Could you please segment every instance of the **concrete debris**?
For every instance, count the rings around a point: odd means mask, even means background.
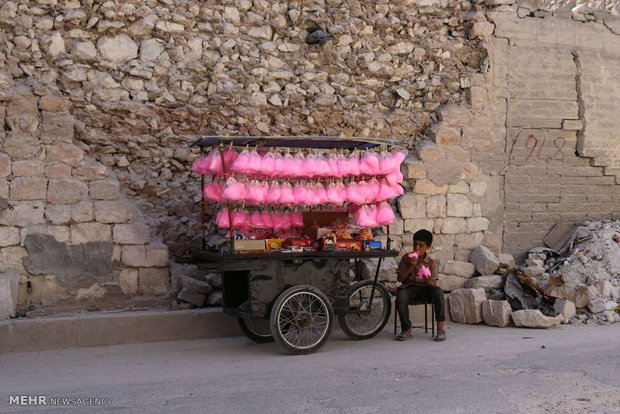
[[[482,304],[482,315],[484,323],[490,326],[505,327],[510,324],[510,316],[512,312],[510,304],[506,301],[485,300]]]
[[[204,304],[207,296],[205,295],[184,287],[178,295],[177,298],[178,299],[185,302],[190,303],[198,307],[202,307]]]
[[[503,277],[499,275],[484,275],[468,279],[465,283],[465,288],[482,288],[486,291],[490,291],[491,289],[495,289],[503,287],[504,283]]]
[[[469,260],[475,267],[478,272],[483,275],[493,274],[500,266],[499,261],[496,255],[491,250],[484,246],[479,246],[472,250]]]
[[[486,299],[484,289],[459,289],[454,291],[450,294],[449,301],[450,314],[453,321],[458,323],[473,324],[477,324],[483,321],[482,314],[482,304]]]
[[[565,319],[561,314],[554,317],[550,317],[543,315],[539,310],[529,309],[527,310],[521,310],[513,312],[511,316],[514,322],[517,327],[538,328],[547,328],[561,323]]]
[[[576,315],[576,307],[574,303],[568,299],[564,298],[557,298],[554,303],[554,309],[557,314],[563,315],[565,323],[566,323]]]

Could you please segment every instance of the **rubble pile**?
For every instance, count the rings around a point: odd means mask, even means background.
[[[210,306],[222,306],[222,280],[220,272],[201,271],[196,265],[190,265],[174,263],[171,266],[172,285],[171,294],[173,297],[176,293],[176,298],[172,304],[177,308],[190,308]]]
[[[450,293],[449,304],[452,320],[458,323],[484,323],[491,326],[509,326],[510,318],[517,327],[547,328],[560,323],[620,323],[620,221],[608,221],[587,222],[577,225],[557,224],[543,240],[546,246],[531,249],[523,263],[516,266],[512,256],[505,254],[497,255],[485,246],[479,246],[471,252],[470,261],[474,268],[471,272],[462,272],[466,267],[464,262],[456,266],[454,261],[443,261],[440,265],[440,272],[449,273],[440,275],[440,284]],[[463,279],[462,288],[446,289],[455,278]],[[465,316],[465,309],[470,314],[477,317]],[[457,271],[465,277],[456,276]]]

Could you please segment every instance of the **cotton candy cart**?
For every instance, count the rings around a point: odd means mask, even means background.
[[[292,354],[306,354],[318,350],[329,338],[336,317],[344,334],[354,339],[368,339],[379,333],[387,323],[391,308],[390,294],[378,280],[383,259],[393,257],[399,253],[390,248],[389,225],[386,226],[388,237],[383,249],[358,251],[323,251],[239,253],[234,247],[237,236],[233,215],[234,202],[220,200],[224,206],[220,212],[228,215],[229,245],[219,252],[208,251],[205,244],[207,217],[205,207],[209,201],[205,199],[205,175],[200,180],[203,191],[202,213],[203,233],[203,249],[191,258],[202,269],[219,270],[222,274],[223,312],[235,316],[243,333],[255,343],[275,342]],[[373,139],[354,139],[334,137],[204,137],[191,145],[200,147],[202,152],[209,148],[288,148],[303,148],[331,150],[366,150],[394,145],[393,141]],[[359,270],[362,261],[375,264],[373,277],[365,280]],[[222,168],[226,171],[226,158],[222,155]],[[351,273],[356,274],[352,281]]]

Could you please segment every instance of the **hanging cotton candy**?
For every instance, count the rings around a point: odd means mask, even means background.
[[[331,154],[327,159],[327,164],[328,174],[324,176],[335,177],[342,177],[342,173],[341,175],[339,168],[338,156],[335,154]]]
[[[403,179],[403,174],[399,171],[393,171],[385,175],[386,180],[391,184],[398,184],[402,183]]]
[[[205,156],[204,156],[195,160],[192,165],[191,169],[198,174],[203,175],[207,175],[206,169],[204,167],[205,162],[209,163],[207,162]]]
[[[280,193],[279,202],[281,204],[290,205],[294,204],[295,200],[293,189],[290,183],[287,182],[282,185],[280,189]]]
[[[253,204],[261,204],[265,202],[266,197],[268,190],[265,184],[254,180],[246,187],[246,195],[245,200]]]
[[[240,201],[244,200],[245,196],[245,183],[239,182],[235,179],[231,177],[227,180],[222,193],[222,199],[225,200],[236,201]]]
[[[359,165],[360,169],[360,173],[364,175],[373,175],[380,174],[380,168],[379,157],[375,153],[371,152],[367,152],[360,161]]]
[[[379,206],[377,211],[376,220],[378,224],[385,225],[389,225],[394,221],[395,215],[390,205],[386,202],[382,202]]]
[[[231,219],[232,217],[232,221],[233,227],[243,230],[247,230],[249,227],[250,222],[248,214],[245,211],[241,210],[237,210],[232,213]]]
[[[272,176],[274,171],[275,159],[273,152],[268,152],[261,157],[261,161],[259,165],[259,169],[257,173],[264,176]]]
[[[365,202],[365,198],[363,194],[359,191],[359,185],[355,181],[351,181],[347,186],[346,188],[347,194],[347,201],[351,203],[362,204]]]
[[[222,196],[223,186],[221,182],[213,181],[205,185],[203,193],[205,198],[209,200],[218,202],[222,201]]]
[[[261,214],[261,215],[265,228],[273,228],[273,221],[272,216],[269,212],[265,211],[264,210]]]
[[[317,204],[324,204],[328,203],[328,200],[326,190],[322,183],[316,183],[315,186],[315,192],[317,199]]]
[[[360,174],[360,161],[357,152],[353,152],[348,158],[348,164],[349,174],[355,176],[361,175]]]
[[[369,206],[362,206],[355,214],[355,220],[356,224],[362,227],[377,227],[376,214],[376,210],[373,211]]]
[[[250,216],[250,223],[251,227],[256,228],[262,229],[266,228],[264,221],[260,212],[256,211],[257,212],[253,212]]]
[[[327,160],[324,156],[320,155],[318,157],[317,155],[316,168],[316,176],[321,177],[328,177],[333,176],[330,170],[330,166]]]
[[[430,270],[427,266],[423,266],[419,269],[418,274],[418,278],[419,280],[428,279],[430,278],[432,274]]]
[[[291,213],[290,218],[292,228],[293,227],[304,227],[303,214],[303,212],[299,211]]]
[[[239,174],[248,174],[249,151],[246,149],[241,152],[236,158],[231,167],[231,171],[233,171]]]
[[[256,150],[252,150],[249,154],[246,168],[247,174],[251,175],[260,174],[261,170],[261,165],[262,159]]]
[[[226,172],[230,171],[233,164],[236,159],[238,154],[234,149],[230,148],[224,150],[223,153],[224,162],[226,167]]]
[[[273,155],[274,160],[273,169],[270,173],[269,176],[273,177],[277,177],[283,175],[284,164],[284,160],[283,155],[279,152],[278,152]]]
[[[297,184],[294,188],[293,192],[294,198],[294,204],[299,205],[305,205],[307,200],[307,195],[308,193],[307,188],[305,184]]]
[[[228,208],[223,208],[221,209],[220,209],[216,216],[216,223],[218,227],[222,228],[226,228],[230,227],[229,222]]]
[[[280,186],[277,182],[273,182],[268,191],[265,201],[270,204],[278,204],[280,199],[281,191]]]
[[[346,199],[346,188],[342,187],[341,189],[338,185],[338,183],[331,183],[327,186],[326,193],[327,197],[327,201],[332,204],[338,205],[342,205]]]

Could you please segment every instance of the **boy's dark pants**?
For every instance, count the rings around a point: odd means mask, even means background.
[[[420,285],[411,285],[406,287],[398,288],[396,298],[396,305],[399,317],[401,322],[402,330],[408,330],[411,326],[411,322],[409,316],[409,312],[408,308],[410,301],[416,300],[427,299],[432,301],[434,307],[436,320],[439,322],[445,321],[445,306],[444,295],[442,289],[436,286]]]

